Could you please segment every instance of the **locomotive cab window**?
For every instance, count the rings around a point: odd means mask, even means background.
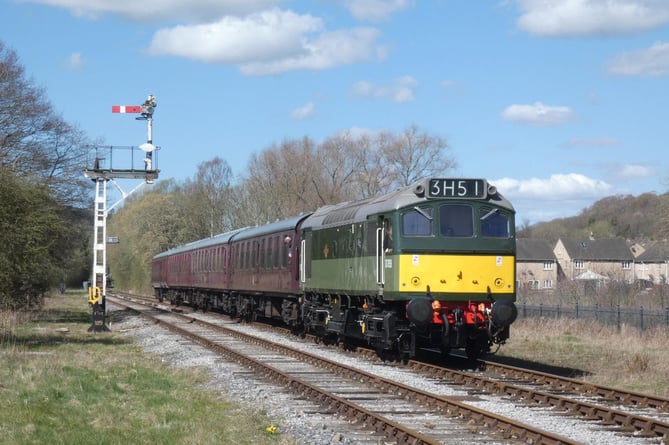
[[[430,207],[414,207],[413,209],[402,214],[401,223],[402,235],[407,236],[428,236],[432,235],[432,223],[433,219],[432,214],[434,210]]]
[[[500,212],[500,210],[496,208],[484,208],[479,209],[479,216],[481,224],[481,234],[485,237],[508,238],[510,233],[509,220],[508,216]]]
[[[448,204],[441,206],[439,210],[440,214],[440,235],[447,237],[473,237],[474,233],[473,214],[472,206],[467,205],[457,204],[457,205]]]

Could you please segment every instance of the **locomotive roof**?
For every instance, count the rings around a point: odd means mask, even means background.
[[[176,254],[183,253],[206,247],[214,246],[215,245],[228,243],[233,236],[248,228],[241,228],[219,234],[212,237],[206,238],[173,248],[155,255],[153,259],[159,259],[159,258]]]
[[[422,180],[412,185],[401,188],[387,194],[353,202],[346,202],[335,205],[322,207],[317,210],[302,224],[302,228],[315,228],[354,223],[363,222],[371,215],[387,212],[433,200],[427,197],[424,192],[427,185],[427,180]],[[511,203],[498,192],[493,195],[488,195],[486,199],[478,199],[513,211]]]

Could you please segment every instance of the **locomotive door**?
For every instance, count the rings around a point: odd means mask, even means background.
[[[392,228],[390,218],[381,216],[379,217],[376,227],[375,254],[376,283],[379,288],[379,294],[383,294],[383,288],[385,284],[385,273],[386,253],[391,252],[392,250]]]

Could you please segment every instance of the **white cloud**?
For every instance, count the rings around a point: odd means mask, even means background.
[[[24,0],[33,3],[44,4],[68,9],[75,16],[90,18],[96,18],[108,14],[120,16],[140,21],[157,21],[168,20],[191,21],[205,21],[231,14],[246,14],[272,7],[284,2],[286,0],[191,0],[187,1],[179,0],[144,0],[140,1],[132,0]]]
[[[373,59],[382,52],[382,48],[378,47],[375,42],[380,34],[378,30],[371,28],[357,28],[353,29],[325,32],[311,40],[304,38],[300,48],[302,52],[291,57],[279,58],[265,62],[258,62],[254,61],[240,65],[241,72],[251,75],[263,75],[303,69],[310,70],[321,70]]]
[[[288,57],[305,52],[303,41],[304,36],[322,30],[323,26],[321,19],[308,15],[299,15],[292,12],[275,9],[250,15],[244,18],[228,16],[216,22],[190,26],[182,25],[159,30],[155,33],[148,50],[152,55],[168,55],[185,57],[210,63],[242,63]]]
[[[553,174],[548,179],[534,178],[520,180],[509,178],[503,178],[490,181],[501,193],[512,201],[516,199],[527,199],[551,201],[568,200],[588,200],[601,198],[609,195],[614,187],[603,181],[589,178],[581,174],[570,173],[568,174]]]
[[[656,176],[656,172],[654,168],[642,165],[628,164],[629,165],[616,166],[614,169],[614,176],[619,179],[626,180],[630,179],[645,178]]]
[[[345,6],[350,12],[352,16],[359,20],[379,21],[386,20],[395,12],[406,8],[414,2],[407,0],[345,0]]]
[[[209,63],[229,63],[238,65],[243,73],[253,75],[271,74],[300,69],[320,70],[373,58],[375,50],[375,41],[379,34],[375,29],[363,28],[326,32],[321,18],[274,9],[242,18],[226,17],[214,23],[189,26],[178,26],[157,31],[148,49],[149,54],[184,57]]]
[[[520,180],[511,178],[501,178],[488,181],[497,187],[501,194],[511,201],[517,212],[518,223],[527,220],[533,223],[576,215],[580,211],[589,206],[595,201],[611,195],[614,191],[613,187],[604,181],[593,179],[577,173],[555,174],[547,178],[533,178]]]
[[[628,76],[664,76],[669,75],[669,42],[658,42],[649,48],[641,50],[620,54],[609,64],[608,71],[613,74]]]
[[[354,94],[365,97],[387,98],[397,103],[406,103],[414,100],[414,89],[418,86],[418,82],[412,76],[405,76],[395,80],[390,86],[385,87],[381,86],[377,86],[367,81],[360,81],[354,84],[352,89]]]
[[[573,118],[574,114],[569,107],[559,106],[547,106],[539,102],[529,105],[512,104],[501,113],[501,117],[505,120],[536,126],[550,126],[559,125],[569,121]]]
[[[517,23],[520,28],[532,34],[543,36],[569,36],[599,34],[626,34],[640,32],[658,27],[669,22],[669,3],[665,0],[559,0],[550,1],[540,0],[517,0],[522,12]]]
[[[77,70],[81,69],[84,65],[85,62],[80,52],[75,52],[70,55],[67,59],[65,63],[65,66],[69,69],[73,70]]]
[[[292,118],[296,120],[303,120],[311,116],[315,113],[315,105],[313,102],[309,102],[301,107],[294,109],[291,113]]]

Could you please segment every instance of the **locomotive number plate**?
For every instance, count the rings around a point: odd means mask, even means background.
[[[486,194],[486,184],[485,180],[479,179],[430,179],[427,192],[428,198],[485,198]]]

